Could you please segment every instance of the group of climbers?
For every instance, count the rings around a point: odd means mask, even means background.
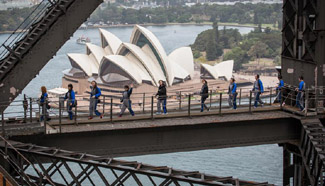
[[[100,102],[101,90],[97,85],[96,81],[91,81],[91,87],[89,105],[89,119],[93,119],[94,113],[101,118],[103,117],[103,114],[98,111],[97,108],[98,103]],[[155,96],[157,99],[157,115],[163,114],[167,114],[167,92],[166,85],[164,81],[160,80],[158,90]],[[132,116],[136,115],[132,109],[132,102],[130,98],[132,93],[133,88],[133,84],[129,85],[131,86],[125,85],[122,93],[121,102],[121,110],[118,117],[122,117],[122,116],[127,108]],[[252,92],[254,95],[254,108],[258,108],[258,102],[262,107],[264,103],[260,97],[264,92],[264,88],[259,73],[255,77],[255,81],[253,85]],[[73,85],[69,83],[68,87],[68,91],[65,95],[64,100],[67,100],[67,110],[70,120],[73,120],[74,115],[73,114],[72,108],[76,106],[76,102],[75,93],[73,89]],[[236,110],[237,108],[236,100],[237,96],[237,85],[234,78],[232,77],[229,84],[228,89],[228,103],[231,108]],[[299,86],[295,90],[297,91],[296,102],[296,106],[302,111],[304,111],[304,98],[305,84],[303,76],[299,76]],[[47,111],[50,107],[47,100],[48,96],[47,91],[45,85],[40,88],[42,93],[39,101],[42,109],[41,120],[44,120],[44,113],[47,117],[47,120],[49,120],[48,113]],[[209,89],[207,80],[202,79],[202,87],[200,91],[201,101],[201,113],[205,109],[209,112],[209,107],[204,103],[209,96]],[[278,77],[279,82],[276,88],[278,93],[276,97],[277,100],[284,105],[284,103],[281,92],[284,86],[284,82],[280,74]],[[163,112],[161,111],[161,107],[163,108]]]

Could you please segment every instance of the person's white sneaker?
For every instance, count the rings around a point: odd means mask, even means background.
[[[169,113],[164,113],[164,115],[167,115]]]
[[[156,115],[161,115],[161,112],[156,112]]]

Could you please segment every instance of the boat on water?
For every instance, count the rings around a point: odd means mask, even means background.
[[[82,36],[78,38],[76,42],[77,42],[77,44],[85,45],[86,43],[90,43],[91,41],[89,37]]]

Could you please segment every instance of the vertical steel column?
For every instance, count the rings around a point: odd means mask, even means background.
[[[210,104],[209,108],[211,109],[212,105],[212,90],[210,90]]]
[[[77,119],[78,109],[77,110],[78,104],[76,99],[75,101],[75,112],[74,121],[75,125],[78,125]]]
[[[62,131],[62,125],[61,127],[62,123],[62,112],[61,107],[62,109],[62,102],[60,97],[59,99],[59,133],[63,132]],[[69,104],[68,102],[67,104]]]
[[[270,105],[272,105],[272,86],[270,89]]]
[[[33,111],[32,104],[32,98],[30,98],[30,120],[31,124],[33,120],[32,117],[32,109]]]
[[[4,138],[6,134],[5,133],[5,123],[4,116],[4,112],[3,110],[1,114],[2,116],[2,135]]]
[[[292,176],[291,177],[292,172],[290,172],[291,160],[290,162],[291,158],[290,153],[286,148],[287,147],[283,146],[283,186],[290,186],[290,179]]]
[[[105,104],[106,96],[103,96],[103,109],[102,113],[104,116],[105,110]]]
[[[219,115],[221,115],[222,107],[222,93],[220,93],[219,107]]]
[[[24,117],[23,122],[26,123],[27,119],[27,114],[28,104],[27,99],[25,93],[24,96],[23,104],[24,112]]]
[[[293,91],[292,95],[291,93],[290,105],[292,108],[293,104],[293,94],[295,94],[295,91]],[[290,92],[292,92],[291,90]],[[289,95],[288,96],[289,98]]]
[[[110,121],[113,122],[113,99],[111,96],[110,103]]]
[[[153,108],[154,100],[154,96],[151,96],[151,119],[154,119],[153,114]]]
[[[41,121],[42,112],[41,111],[40,100],[36,101],[38,102],[38,108],[39,118],[40,123]]]
[[[144,92],[143,95],[143,115],[145,112],[145,97],[146,97]]]
[[[191,109],[190,111],[191,107],[191,94],[189,94],[188,97],[188,117],[192,118],[191,117]]]
[[[182,94],[180,90],[179,95],[179,110],[181,110],[182,100]]]
[[[318,112],[318,100],[320,89],[322,89],[322,87],[319,88],[319,90],[316,86],[315,89],[315,93],[314,91],[315,95],[315,103],[314,101],[315,107],[315,111],[317,115]]]
[[[242,91],[242,89],[240,89],[239,96],[239,105],[241,105]]]
[[[44,129],[44,134],[47,134],[46,125],[47,118],[46,113],[46,108],[47,110],[46,104],[47,106],[47,100],[45,99],[43,103],[43,108],[42,106],[43,110],[43,115]]]
[[[293,185],[296,186],[303,186],[302,183],[303,178],[302,171],[302,158],[294,154],[293,155],[293,161],[294,165],[293,163],[294,168],[293,179]]]
[[[306,90],[305,99],[305,108],[304,106],[305,112],[305,116],[307,116],[309,103],[309,89]]]
[[[250,89],[249,102],[249,113],[252,113],[252,108],[251,110],[252,102],[251,104],[252,100],[252,92]]]
[[[281,91],[279,93],[281,97],[280,101],[279,99],[280,104],[280,108],[282,111],[283,107],[283,102],[284,100],[282,88],[278,90]]]

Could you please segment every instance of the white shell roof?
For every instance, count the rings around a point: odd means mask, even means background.
[[[209,72],[213,78],[218,79],[220,77],[226,77],[227,80],[229,80],[232,76],[234,61],[232,60],[227,60],[229,61],[224,61],[217,64],[213,66],[206,64],[201,64],[201,66]]]
[[[110,55],[104,57],[101,65],[103,65],[105,63],[113,63],[118,66],[120,67],[120,69],[127,73],[130,77],[139,84],[141,84],[143,80],[150,81],[151,81],[151,78],[147,72],[143,71],[138,65],[134,64],[134,62],[130,61],[126,56],[116,55]],[[137,73],[134,73],[135,72]]]
[[[190,47],[182,47],[175,50],[171,53],[170,53],[168,57],[171,64],[178,64],[177,66],[181,69],[183,69],[187,71],[188,75],[194,76],[194,63],[192,51]],[[174,66],[173,68],[175,68]],[[176,74],[175,75],[176,77]]]
[[[104,39],[108,44],[107,48],[108,46],[113,53],[111,54],[116,54],[118,49],[122,43],[122,41],[117,37],[113,34],[108,31],[107,31],[103,29],[99,29],[99,30],[101,34],[102,40]]]
[[[84,71],[87,75],[88,76],[92,76],[94,74],[98,74],[98,67],[97,62],[88,55],[84,54],[77,54],[73,53],[71,54],[67,54],[71,61],[72,59],[74,63],[80,67],[80,69]]]
[[[174,77],[172,67],[169,61],[166,53],[164,49],[159,41],[155,35],[150,31],[142,26],[136,25],[133,30],[132,35],[130,40],[132,44],[136,44],[137,41],[139,36],[136,39],[137,33],[138,31],[144,35],[150,42],[157,52],[159,56],[164,67],[164,68],[166,75],[167,82],[171,87]]]
[[[130,78],[141,85],[145,81],[150,82],[154,85],[158,86],[160,80],[166,81],[170,87],[173,83],[175,78],[180,79],[184,79],[194,74],[194,65],[192,52],[190,47],[183,47],[175,50],[168,56],[156,36],[146,28],[136,25],[134,28],[131,38],[131,43],[122,43],[121,40],[111,33],[103,29],[99,29],[102,43],[102,47],[87,43],[87,54],[68,54],[72,66],[85,72],[87,76],[91,77],[95,74],[99,74],[100,78],[106,78],[106,82],[116,82],[121,80],[119,78]],[[146,42],[141,44],[141,47],[136,45],[139,39],[141,35],[146,38]],[[109,66],[112,68],[110,72]]]
[[[99,65],[101,61],[101,60],[106,54],[103,48],[100,47],[96,45],[89,43],[87,43],[86,46],[88,50],[89,50],[92,55],[94,55],[96,61],[98,65],[99,68]]]
[[[117,54],[121,55],[121,53],[123,50],[124,49],[128,49],[133,55],[137,57],[137,58],[142,64],[149,74],[157,86],[159,85],[159,80],[164,80],[165,82],[165,77],[159,65],[160,64],[155,63],[141,48],[136,45],[128,43],[123,43],[119,49],[117,53]]]
[[[189,74],[186,70],[176,63],[172,63],[172,69],[174,74],[174,78],[183,79],[184,79],[189,76]]]

